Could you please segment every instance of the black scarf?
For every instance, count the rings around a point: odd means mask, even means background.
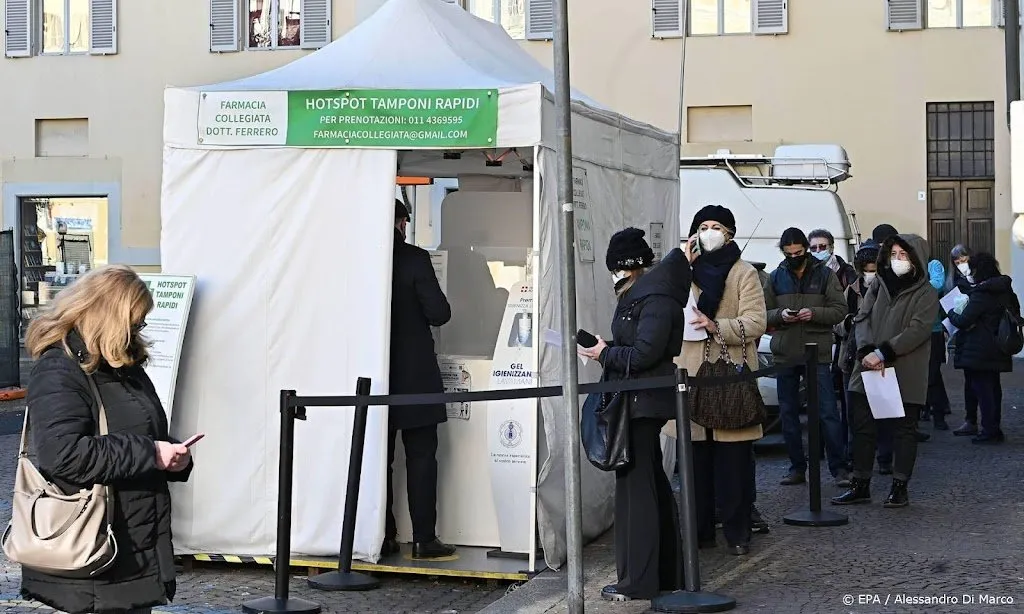
[[[694,283],[702,290],[697,303],[699,311],[709,318],[714,319],[717,314],[724,292],[727,275],[735,263],[740,259],[741,251],[736,242],[730,242],[720,249],[710,252],[703,252],[694,262],[692,267]]]

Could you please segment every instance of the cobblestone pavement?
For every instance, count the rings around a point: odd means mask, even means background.
[[[736,598],[739,612],[876,614],[895,612],[1006,613],[1024,611],[1024,431],[1024,363],[1017,363],[1017,372],[1004,377],[1004,428],[1009,439],[1003,446],[981,447],[921,423],[934,440],[920,445],[918,462],[911,488],[911,507],[900,510],[885,510],[879,505],[888,490],[889,478],[876,477],[872,487],[875,498],[873,505],[834,509],[850,515],[849,525],[836,528],[802,528],[783,525],[780,519],[787,513],[807,508],[807,490],[803,487],[782,487],[777,484],[789,463],[781,454],[760,457],[758,506],[773,525],[770,535],[756,536],[749,557],[727,557],[723,548],[701,552],[701,570],[705,588]],[[326,612],[466,612],[535,614],[565,611],[565,574],[546,572],[503,598],[505,585],[385,577],[381,590],[360,594],[321,593],[308,590],[301,577],[293,577],[292,594],[322,603]],[[236,611],[242,601],[274,592],[270,569],[201,568],[181,576],[179,601],[157,612],[203,612]],[[595,614],[631,614],[647,611],[648,602],[613,604],[598,599],[600,587],[615,580],[613,551],[609,534],[586,548],[586,611]],[[0,524],[7,521],[16,435],[0,436]],[[0,613],[33,612],[32,604],[17,603],[18,570],[0,558]],[[945,376],[955,411],[949,422],[955,429],[962,417],[962,377],[950,369]],[[904,604],[898,598],[957,598],[956,604]],[[825,473],[822,488],[824,498],[837,493]],[[1013,599],[1013,604],[988,604],[983,599]],[[963,603],[966,594],[975,602]]]
[[[995,614],[1024,611],[1024,405],[1024,363],[1017,361],[1015,374],[1004,375],[1004,427],[1009,441],[1000,446],[978,446],[921,422],[921,430],[932,435],[932,441],[920,445],[917,465],[910,489],[911,507],[892,511],[880,506],[891,480],[876,475],[872,485],[874,501],[871,505],[836,508],[825,501],[823,507],[849,515],[849,525],[835,528],[800,528],[781,524],[784,514],[808,508],[807,488],[777,485],[789,465],[784,453],[758,458],[758,506],[772,525],[771,534],[755,536],[749,557],[726,556],[722,549],[700,552],[703,587],[737,599],[737,612],[874,614],[896,612]],[[484,610],[484,614],[565,612],[565,575],[548,571]],[[616,580],[610,535],[586,549],[586,612],[594,614],[630,614],[648,611],[649,602],[611,603],[599,599],[600,588]],[[962,422],[962,379],[959,372],[946,370],[946,381],[955,413],[948,420],[953,429]],[[902,604],[897,598],[945,598],[957,598],[958,604]],[[837,492],[823,470],[822,494],[826,498]],[[984,603],[985,599],[1013,599],[1012,605]],[[975,602],[964,604],[964,594]]]

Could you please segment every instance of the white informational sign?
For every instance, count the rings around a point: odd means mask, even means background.
[[[472,382],[470,373],[465,361],[454,357],[439,356],[438,361],[445,393],[460,392],[470,392],[472,388]],[[468,421],[471,417],[471,403],[467,402],[447,403],[447,416],[449,420],[455,419]]]
[[[500,547],[504,552],[529,553],[534,529],[531,514],[533,471],[537,445],[537,399],[522,399],[488,402],[488,447],[490,458],[492,488],[498,519]],[[490,389],[510,389],[535,387],[537,383],[534,364],[533,291],[530,285],[520,283],[511,287],[508,300],[496,344],[492,364]]]
[[[146,319],[146,327],[143,332],[144,337],[152,343],[149,349],[150,359],[146,366],[146,371],[153,383],[163,406],[169,423],[172,415],[174,391],[184,336],[195,287],[195,276],[180,276],[156,274],[140,274],[140,278],[147,284],[153,297],[154,307]]]
[[[200,145],[286,145],[288,126],[288,91],[248,91],[244,92],[201,92],[197,126],[198,130],[197,139]]]
[[[650,224],[649,243],[654,254],[654,262],[659,262],[664,256],[664,243],[663,239],[664,231],[664,223],[658,222],[653,222]]]
[[[432,265],[441,289],[443,293],[447,294],[448,250],[427,250],[430,255]]]
[[[581,262],[595,262],[595,253],[592,216],[589,206],[589,188],[586,168],[581,167],[573,167],[573,190],[576,248]]]

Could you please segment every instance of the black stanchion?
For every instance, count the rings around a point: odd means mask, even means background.
[[[678,370],[676,377],[676,409],[677,459],[681,481],[679,500],[679,512],[683,546],[683,571],[685,589],[656,597],[651,603],[651,611],[673,613],[698,613],[723,612],[735,608],[737,602],[733,598],[713,593],[701,591],[693,459],[688,402],[688,376],[686,370]]]
[[[251,614],[319,614],[322,610],[320,605],[310,601],[289,597],[291,509],[292,499],[294,431],[296,419],[305,420],[305,409],[301,407],[294,407],[292,401],[297,392],[283,389],[280,396],[280,410],[281,416],[279,470],[277,540],[275,560],[275,596],[256,599],[242,604],[242,611]]]
[[[847,515],[821,509],[821,490],[820,463],[822,447],[818,387],[818,358],[817,344],[806,344],[805,349],[805,372],[807,391],[808,467],[809,509],[791,513],[783,517],[784,524],[796,526],[825,527],[841,526],[850,522]]]
[[[329,591],[363,591],[377,588],[380,583],[378,579],[368,575],[352,571],[352,561],[358,500],[368,409],[365,401],[355,406],[347,485],[338,570],[308,578],[308,585],[315,589]],[[371,383],[370,378],[357,378],[356,394],[360,396],[369,395]]]

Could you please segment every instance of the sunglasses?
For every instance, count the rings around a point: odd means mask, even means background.
[[[814,252],[825,251],[829,249],[829,246],[826,244],[822,245],[812,245],[808,248],[810,252]]]

